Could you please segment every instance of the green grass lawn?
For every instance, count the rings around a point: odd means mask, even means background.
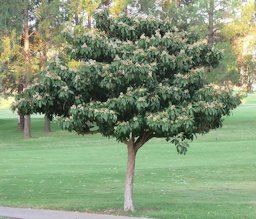
[[[132,215],[171,219],[175,218],[202,219],[209,218],[224,219],[256,219],[256,95],[250,95],[239,108],[235,110],[232,116],[225,120],[223,128],[215,130],[204,136],[199,136],[197,140],[193,142],[186,156],[178,155],[174,146],[159,139],[153,139],[142,148],[137,157],[135,185],[135,204],[137,211]],[[0,205],[6,206],[35,207],[53,209],[59,209],[122,214],[123,191],[126,163],[126,146],[111,139],[107,139],[97,135],[80,136],[60,130],[54,125],[54,132],[48,135],[42,133],[43,121],[40,117],[32,120],[33,138],[25,141],[16,129],[16,120],[10,112],[3,109],[0,113]]]

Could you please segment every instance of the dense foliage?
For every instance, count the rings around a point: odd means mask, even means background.
[[[40,94],[37,99],[34,92],[31,96],[31,111],[59,115],[63,114],[62,125],[64,129],[72,130],[83,133],[89,130],[88,121],[96,126],[99,132],[108,137],[114,137],[119,141],[125,142],[131,138],[148,140],[153,137],[161,137],[173,140],[177,145],[178,153],[186,153],[186,144],[180,144],[183,140],[188,139],[192,140],[195,135],[207,133],[211,129],[220,127],[222,123],[222,117],[229,114],[232,109],[236,107],[239,102],[237,97],[232,96],[232,92],[205,82],[204,75],[204,67],[217,65],[221,56],[220,52],[200,41],[194,33],[190,33],[179,30],[169,22],[160,20],[153,17],[143,18],[137,18],[122,16],[116,19],[112,19],[105,12],[97,14],[96,19],[97,30],[85,33],[78,36],[66,35],[66,38],[70,45],[66,52],[74,59],[80,61],[80,66],[76,69],[70,69],[62,64],[55,63],[55,68],[50,68],[43,74],[40,83],[35,85],[29,90]],[[24,101],[20,99],[18,108],[29,106]]]
[[[50,64],[49,65],[46,70],[42,71],[34,80],[32,84],[28,87],[20,94],[16,96],[16,100],[12,106],[13,110],[18,109],[22,114],[26,115],[36,113],[40,113],[45,114],[51,119],[57,115],[68,115],[69,108],[74,102],[74,97],[73,92],[69,90],[69,83],[71,74],[67,70],[67,68],[59,64],[60,60],[55,62]],[[58,67],[58,65],[62,67]]]
[[[63,124],[63,128],[78,130],[88,121],[96,124],[100,132],[105,136],[112,136],[123,142],[129,139],[131,135],[135,138],[140,138],[141,136],[170,138],[177,137],[182,140],[187,139],[192,139],[196,133],[206,133],[211,129],[221,127],[222,116],[227,115],[240,102],[229,91],[207,84],[204,79],[204,66],[216,66],[221,56],[220,52],[198,40],[196,35],[179,30],[167,21],[163,21],[150,17],[143,19],[133,18],[124,16],[114,20],[103,14],[97,14],[97,27],[99,31],[86,33],[77,38],[69,37],[69,42],[72,46],[71,56],[75,59],[84,61],[73,80],[74,88],[81,94],[91,94],[86,98],[82,97],[81,104],[74,104],[70,111],[70,116]],[[183,154],[187,149],[178,145],[178,151]]]

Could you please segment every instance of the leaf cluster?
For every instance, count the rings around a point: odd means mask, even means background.
[[[41,71],[38,76],[34,79],[33,84],[29,86],[21,93],[16,96],[16,101],[13,103],[12,108],[14,110],[18,110],[21,114],[25,115],[29,114],[38,113],[46,114],[51,120],[54,115],[68,115],[68,111],[69,107],[73,104],[75,99],[74,94],[68,87],[69,79],[69,73],[66,67],[60,64],[52,63],[48,66],[47,70]]]

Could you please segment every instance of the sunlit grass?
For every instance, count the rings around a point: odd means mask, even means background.
[[[198,219],[202,218],[231,219],[256,218],[256,176],[255,172],[256,166],[256,95],[250,95],[244,104],[234,111],[233,115],[225,120],[223,128],[215,130],[204,136],[200,136],[192,143],[186,156],[178,156],[174,146],[159,139],[153,139],[142,148],[137,157],[135,185],[135,203],[137,211],[133,215],[167,219],[178,218]],[[55,124],[53,133],[47,135],[42,132],[43,126],[43,119],[33,119],[32,127],[33,139],[24,141],[22,134],[16,131],[16,120],[6,110],[3,117],[0,110],[0,205],[9,206],[32,207],[113,213],[122,215],[123,189],[126,160],[126,146],[111,139],[107,139],[97,135],[80,136],[59,130]]]
[[[252,93],[248,95],[243,101],[243,103],[248,104],[256,104],[256,93]]]

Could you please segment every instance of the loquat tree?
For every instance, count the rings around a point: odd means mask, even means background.
[[[128,157],[124,198],[124,211],[134,211],[133,198],[133,189],[135,158],[138,151],[144,144],[152,138],[165,138],[176,145],[178,153],[184,154],[187,150],[187,145],[186,139],[191,140],[198,134],[204,134],[213,129],[221,127],[223,116],[229,115],[231,110],[239,104],[239,98],[235,96],[229,91],[206,83],[204,79],[204,67],[217,65],[221,56],[220,52],[198,40],[195,34],[186,32],[175,27],[169,22],[150,17],[141,19],[124,16],[112,20],[106,13],[96,14],[96,23],[97,31],[86,33],[77,39],[70,36],[68,40],[72,48],[69,52],[73,58],[84,62],[74,75],[72,87],[81,95],[80,104],[75,104],[71,107],[69,116],[64,119],[62,124],[63,128],[81,133],[88,128],[88,121],[97,126],[100,133],[107,137],[113,137],[127,145]]]
[[[112,137],[127,146],[128,155],[124,196],[124,211],[134,211],[133,196],[133,187],[136,155],[141,147],[152,138],[163,138],[176,145],[178,154],[185,154],[188,146],[187,140],[192,141],[196,135],[208,133],[212,129],[221,127],[223,120],[223,116],[227,116],[240,102],[239,97],[234,95],[231,91],[206,82],[204,67],[216,66],[221,58],[221,53],[198,38],[196,34],[175,27],[171,22],[153,17],[146,17],[142,18],[136,17],[120,16],[114,19],[109,16],[107,11],[95,14],[96,29],[84,33],[79,36],[67,34],[66,38],[70,46],[65,52],[81,64],[75,69],[70,69],[64,64],[58,64],[56,69],[47,69],[51,78],[58,76],[66,83],[68,95],[59,104],[69,112],[61,116],[61,125],[63,129],[84,134],[91,132],[89,124],[94,126],[93,132],[97,131],[107,137]]]

